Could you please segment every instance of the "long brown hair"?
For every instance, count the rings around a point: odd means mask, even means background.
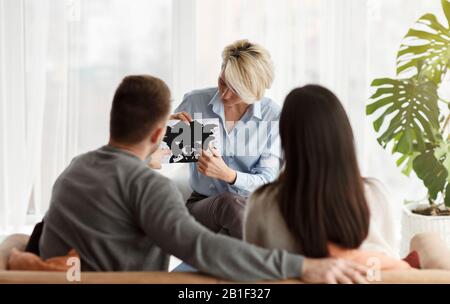
[[[327,246],[329,242],[348,248],[358,248],[367,236],[369,227],[369,210],[365,199],[363,182],[358,165],[351,126],[344,109],[337,97],[326,88],[315,85],[309,85],[295,89],[286,97],[280,119],[280,134],[285,164],[284,169],[279,178],[279,197],[280,209],[289,229],[296,239],[303,254],[310,257],[325,257],[329,255]]]

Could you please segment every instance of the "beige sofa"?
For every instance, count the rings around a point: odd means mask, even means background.
[[[142,272],[82,272],[81,277],[81,283],[86,284],[109,283],[114,284],[194,284],[209,284],[232,283],[228,281],[223,280],[209,276],[195,273]],[[23,271],[11,271],[7,269],[9,256],[13,247],[23,251],[28,240],[28,235],[16,234],[5,239],[0,245],[0,284],[10,283],[24,283],[41,284],[45,283],[60,284],[72,283],[67,281],[65,273],[57,272]],[[373,283],[450,283],[450,271],[436,270],[411,270],[409,271],[399,271],[383,272],[381,275],[381,281]],[[260,282],[256,283],[290,283],[292,284],[303,283],[299,280],[284,280],[286,281]]]

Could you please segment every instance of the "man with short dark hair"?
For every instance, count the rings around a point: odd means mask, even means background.
[[[362,275],[366,268],[345,261],[330,259],[308,259],[279,250],[266,250],[223,235],[213,233],[195,221],[186,208],[179,192],[174,183],[146,165],[147,158],[156,151],[164,135],[170,110],[170,91],[162,80],[149,76],[127,76],[119,86],[112,102],[109,144],[98,149],[76,157],[55,182],[49,209],[45,217],[45,223],[40,241],[40,255],[44,258],[65,255],[71,249],[75,249],[81,257],[82,270],[99,271],[114,271],[167,270],[170,253],[203,272],[227,279],[237,280],[280,279],[297,277],[309,282],[364,282]]]
[[[113,141],[123,143],[134,144],[142,141],[153,127],[162,122],[164,127],[170,111],[170,91],[166,84],[160,79],[146,75],[140,76],[131,76],[125,77],[117,89],[114,96],[110,116],[110,136]]]

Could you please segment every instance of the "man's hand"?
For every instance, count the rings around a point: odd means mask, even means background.
[[[197,164],[197,168],[200,173],[204,175],[212,178],[216,178],[232,184],[235,182],[237,175],[235,171],[228,167],[225,163],[217,150],[213,148],[209,148],[212,154],[208,155],[204,150],[200,150],[200,156]]]
[[[170,114],[170,119],[173,120],[180,120],[187,123],[188,124],[193,120],[189,113],[185,112],[177,112],[179,113],[175,113],[171,115]]]
[[[151,155],[151,159],[149,163],[148,164],[149,167],[153,169],[161,169],[161,161],[162,157],[167,156],[171,154],[171,151],[168,149],[158,149],[152,154]]]
[[[366,277],[367,275],[367,267],[347,260],[330,258],[317,259],[305,258],[303,265],[303,271],[301,279],[306,283],[310,283],[347,284],[359,283],[363,284],[367,283]]]

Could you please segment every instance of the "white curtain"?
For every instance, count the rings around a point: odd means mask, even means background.
[[[48,1],[34,1],[0,0],[0,9],[0,114],[0,230],[17,230],[25,224],[25,219],[33,191],[34,184],[40,172],[40,157],[43,126],[43,115],[45,100],[46,72],[46,53],[48,9]]]
[[[43,216],[49,206],[53,184],[58,176],[76,155],[99,147],[108,142],[108,122],[112,96],[120,80],[127,74],[143,73],[156,75],[171,82],[172,2],[163,0],[0,0],[0,236],[15,231],[29,231],[33,224]]]
[[[46,41],[48,48],[45,59],[47,80],[44,85],[45,91],[45,108],[41,114],[43,121],[43,133],[39,148],[40,152],[39,173],[34,183],[33,212],[38,218],[44,214],[48,207],[53,184],[57,177],[78,152],[79,119],[79,75],[75,70],[78,57],[78,48],[76,44],[79,15],[79,1],[68,1],[50,0],[50,5],[47,11],[51,24],[46,31],[49,37]]]

